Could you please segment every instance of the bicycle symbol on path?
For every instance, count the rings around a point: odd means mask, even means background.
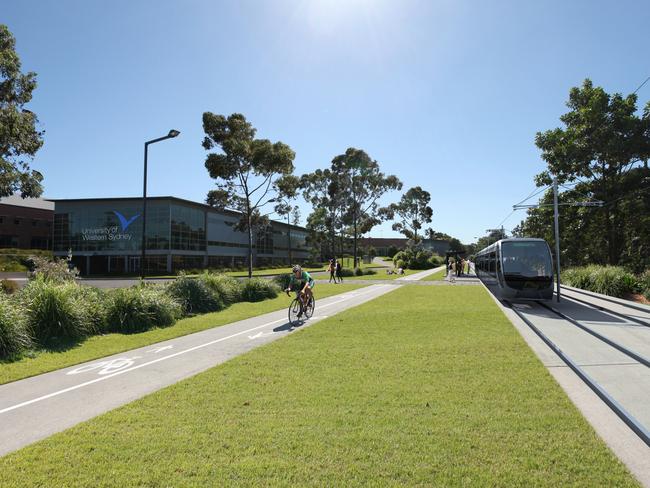
[[[125,369],[131,366],[135,363],[135,360],[141,358],[141,356],[134,356],[132,357],[122,357],[82,366],[66,373],[68,375],[74,375],[88,372],[95,371],[100,375],[105,375],[117,372]]]

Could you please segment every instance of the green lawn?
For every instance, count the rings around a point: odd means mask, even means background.
[[[65,351],[41,352],[34,357],[28,357],[12,363],[0,363],[0,384],[2,384],[51,371],[125,351],[230,323],[288,307],[289,299],[284,293],[276,298],[255,303],[243,302],[235,304],[220,312],[210,313],[180,320],[171,327],[155,329],[137,334],[111,334],[90,337],[78,345]],[[319,284],[315,294],[318,299],[360,288],[362,284],[339,285]]]
[[[638,486],[634,480],[601,441],[481,287],[404,287],[200,374],[0,459],[0,486],[370,486],[529,486],[540,487],[577,486]]]
[[[446,271],[447,270],[443,269],[436,272],[421,279],[420,281],[442,281],[445,279],[446,275]]]
[[[423,270],[412,270],[408,269],[404,270],[404,274],[400,275],[395,274],[389,275],[386,272],[384,268],[376,269],[377,273],[373,275],[368,275],[348,277],[344,277],[344,283],[348,280],[393,280],[421,272]]]

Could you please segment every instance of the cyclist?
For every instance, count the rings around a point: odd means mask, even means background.
[[[292,269],[292,273],[288,288],[284,291],[288,293],[292,289],[295,284],[299,285],[299,289],[298,296],[301,300],[303,305],[303,309],[307,307],[313,295],[312,291],[315,285],[315,281],[307,271],[303,271],[300,265],[294,265]],[[302,310],[299,315],[302,315]]]

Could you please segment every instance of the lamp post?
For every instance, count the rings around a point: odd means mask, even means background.
[[[142,241],[141,262],[140,266],[141,270],[141,279],[145,280],[145,266],[146,244],[146,219],[147,199],[146,201],[147,193],[147,169],[148,147],[151,144],[159,142],[168,139],[177,137],[180,133],[178,130],[171,129],[167,135],[162,137],[145,142],[144,147],[144,167],[143,190],[142,235]]]

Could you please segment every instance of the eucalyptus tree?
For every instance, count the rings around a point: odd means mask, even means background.
[[[423,224],[431,223],[433,211],[429,204],[431,198],[430,193],[424,190],[419,186],[415,186],[404,193],[398,203],[394,203],[380,210],[380,213],[390,220],[397,218],[400,220],[392,225],[392,229],[399,232],[416,245],[422,239],[418,234],[418,231],[423,228]]]
[[[343,210],[342,221],[349,226],[353,241],[353,254],[355,266],[357,265],[358,247],[358,239],[368,232],[385,218],[379,207],[379,198],[391,190],[401,190],[402,184],[396,175],[386,175],[380,171],[379,163],[371,158],[365,151],[354,148],[348,148],[345,153],[332,158],[331,173],[335,176],[333,180],[337,183],[338,194],[343,203]]]
[[[209,191],[206,202],[217,209],[231,208],[240,212],[242,216],[235,229],[248,233],[248,276],[252,278],[253,256],[253,237],[255,230],[268,225],[268,218],[259,211],[266,205],[274,201],[275,185],[280,177],[291,174],[294,168],[293,163],[296,154],[289,146],[281,142],[272,143],[267,139],[255,139],[256,130],[242,114],[235,113],[227,117],[207,112],[203,113],[203,128],[206,135],[202,144],[205,150],[220,149],[222,153],[210,152],[206,158],[205,165],[211,177],[216,180],[216,189]]]
[[[37,85],[35,72],[22,73],[20,60],[15,50],[15,39],[5,24],[0,24],[0,197],[9,196],[19,191],[23,198],[41,196],[43,176],[37,171],[31,169],[29,164],[43,144],[43,131],[37,129],[38,117],[24,106],[32,100],[32,93]]]
[[[336,254],[337,237],[342,240],[344,230],[343,217],[345,201],[344,196],[340,189],[340,182],[338,176],[329,169],[318,170],[301,176],[300,186],[303,191],[303,198],[313,206],[313,211],[308,218],[307,227],[310,234],[309,240],[311,245],[331,256]]]

